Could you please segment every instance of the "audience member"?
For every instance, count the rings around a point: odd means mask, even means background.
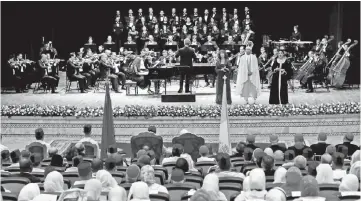
[[[356,176],[352,174],[348,174],[343,177],[343,178],[340,185],[339,186],[339,192],[357,192],[358,195],[361,193],[359,192],[358,191],[360,183],[357,177],[358,176]]]
[[[203,189],[201,189],[197,191],[191,196],[192,197],[188,200],[191,201],[211,201],[213,197],[212,196],[209,192]]]
[[[326,153],[322,155],[321,158],[321,164],[327,164],[331,165],[332,163],[332,156],[330,154]]]
[[[31,161],[33,166],[32,172],[44,172],[44,170],[45,169],[41,168],[41,155],[37,153],[35,153],[31,155],[30,158]]]
[[[33,183],[28,183],[30,184],[25,185],[21,190],[18,196],[18,201],[29,201],[33,200],[36,196],[40,195],[40,189],[38,185],[39,184]]]
[[[88,180],[92,179],[92,171],[90,162],[84,161],[82,161],[77,167],[80,180],[75,181],[74,184],[75,185],[80,185],[85,184]]]
[[[343,169],[344,161],[344,154],[337,152],[332,156],[333,160],[332,162],[333,174],[333,179],[336,180],[341,181],[343,177],[347,174],[346,170]]]
[[[238,151],[230,157],[244,157],[244,151],[246,147],[246,143],[244,142],[239,142],[236,147],[236,151]]]
[[[145,182],[148,185],[150,193],[150,195],[152,191],[154,191],[162,193],[168,194],[168,190],[163,186],[159,184],[156,183],[155,178],[155,172],[153,168],[149,165],[146,165],[141,168],[141,176],[140,174],[141,181]]]
[[[30,159],[26,158],[21,158],[19,162],[20,173],[12,175],[12,176],[17,177],[24,177],[29,179],[31,183],[39,183],[40,181],[40,179],[36,177],[31,174],[33,167],[31,162]]]
[[[84,190],[86,191],[87,195],[87,200],[94,201],[99,201],[101,196],[102,186],[101,182],[99,180],[95,179],[91,179],[85,183]]]
[[[112,157],[110,157],[106,159],[105,162],[105,170],[109,171],[107,172],[112,172],[116,171],[116,163],[114,158]]]
[[[10,154],[10,156],[12,163],[9,167],[10,168],[15,167],[19,167],[20,153],[19,149],[15,149],[17,150],[13,150]]]
[[[336,152],[341,152],[339,153],[345,154],[343,155],[347,157],[348,155],[348,147],[344,145],[341,145],[336,148]]]
[[[185,171],[186,175],[187,173],[194,174],[199,174],[199,172],[196,168],[195,170],[194,163],[191,156],[189,154],[185,153],[183,153],[180,157],[185,159],[187,161],[188,165],[188,171]],[[176,163],[176,168],[178,163],[179,158]]]
[[[137,163],[140,168],[146,165],[150,165],[151,163],[151,159],[148,155],[144,155],[139,158]]]
[[[357,150],[359,150],[359,147],[356,145],[350,143],[354,140],[354,134],[350,132],[349,132],[347,133],[346,133],[343,139],[343,144],[340,144],[336,145],[336,148],[341,145],[345,145],[348,149],[348,156],[350,156]]]
[[[276,134],[272,134],[271,136],[270,134],[270,140],[269,138],[271,145],[270,147],[273,151],[274,152],[278,150],[282,151],[283,152],[287,151],[286,150],[286,148],[282,146],[281,146],[278,144],[279,140],[278,136]]]
[[[67,168],[65,172],[78,172],[78,165],[83,161],[83,157],[81,155],[77,155],[79,156],[74,157],[72,161],[73,163],[72,167],[68,168]]]
[[[133,201],[146,201],[150,200],[149,195],[149,188],[147,184],[143,182],[137,182],[133,183],[129,191],[128,196],[128,200]]]
[[[197,162],[208,161],[215,162],[215,158],[211,158],[207,157],[209,156],[209,150],[207,146],[203,145],[199,148],[200,159],[199,157],[197,160]]]
[[[307,161],[306,158],[301,155],[297,156],[294,160],[294,166],[300,169],[302,173],[302,170],[306,170],[307,165]]]
[[[299,133],[297,133],[296,135],[295,133],[294,140],[294,144],[295,142],[294,146],[289,147],[288,150],[293,150],[295,152],[295,156],[302,155],[303,151],[304,148],[308,148],[307,147],[305,144],[303,134]]]
[[[75,147],[77,154],[77,155],[81,155],[81,156],[85,157],[85,145],[82,143],[77,142],[74,147]]]
[[[243,173],[236,172],[232,172],[231,169],[231,164],[230,157],[228,154],[224,153],[219,153],[217,156],[217,158],[219,170],[217,170],[215,174],[219,177],[237,177],[242,179],[246,178],[245,177]]]
[[[255,135],[250,135],[252,134],[248,135],[247,134],[246,143],[248,144],[245,146],[254,150],[257,148],[259,148],[254,144],[255,142]]]
[[[361,154],[360,150],[358,150],[353,153],[355,154],[352,154],[351,159],[350,165],[353,165],[355,162],[360,161],[360,152]]]
[[[250,191],[250,177],[248,176],[247,175],[243,181],[242,185],[243,189],[243,191],[247,192]]]
[[[274,176],[275,172],[274,165],[274,160],[271,156],[267,155],[262,157],[261,167],[262,167],[266,176]]]
[[[288,200],[286,198],[286,193],[282,188],[276,187],[272,189],[266,194],[265,200],[268,201],[284,201]]]
[[[253,160],[260,169],[261,167],[262,157],[267,155],[263,152],[263,150],[259,148],[256,148],[253,153]]]
[[[314,177],[316,177],[317,173],[317,170],[316,170],[319,164],[320,163],[311,163],[307,165],[309,166],[307,168],[308,172],[308,175],[310,175]]]
[[[307,161],[313,161],[314,151],[310,148],[309,147],[304,149],[303,148],[303,152],[302,156],[303,156],[305,157]]]
[[[49,173],[45,178],[44,184],[44,188],[45,192],[53,193],[56,192],[63,192],[64,190],[64,182],[62,174],[57,171],[53,171]]]
[[[182,169],[176,168],[174,169],[173,169],[170,179],[170,183],[175,184],[180,184],[184,183],[185,179],[184,171]]]
[[[316,144],[312,144],[310,147],[315,155],[323,155],[325,152],[327,146],[328,146],[330,145],[326,143],[327,138],[327,134],[325,133],[319,133],[318,136],[318,143]]]
[[[281,150],[277,150],[274,152],[274,156],[273,156],[275,161],[284,161],[284,154]]]
[[[124,159],[122,155],[118,153],[113,156],[113,157],[115,161],[115,164],[117,169],[123,167],[124,165]]]
[[[326,147],[325,153],[326,153],[332,156],[336,151],[336,147],[334,145],[330,145]]]
[[[116,153],[117,155],[117,146],[115,145],[110,145],[107,150],[107,154],[108,158],[113,157]]]
[[[125,177],[126,183],[133,183],[137,181],[138,181],[138,180],[140,176],[140,169],[137,165],[133,164],[129,166],[126,171],[126,175]]]
[[[264,153],[269,156],[274,157],[274,153],[272,149],[268,147],[264,149]]]
[[[127,194],[126,190],[123,187],[117,186],[113,188],[109,191],[108,198],[109,201],[126,201],[127,199]]]
[[[287,171],[286,169],[282,167],[278,167],[275,172],[274,175],[274,182],[272,183],[286,183],[286,175]]]
[[[303,177],[300,182],[301,188],[301,199],[310,198],[314,200],[315,198],[318,200],[325,200],[320,197],[319,196],[319,185],[314,177],[308,175],[308,176]]]
[[[22,150],[21,153],[20,160],[21,158],[30,159],[31,153],[30,152],[26,150]]]
[[[50,158],[50,160],[53,156],[54,155],[58,153],[58,149],[54,147],[51,147],[48,151],[48,158]]]
[[[10,155],[10,151],[6,149],[4,150],[2,150],[1,153],[1,164],[7,163],[11,163]]]
[[[252,159],[253,153],[254,150],[250,148],[246,147],[245,147],[243,155],[244,155],[244,159],[246,162],[250,162],[253,163]]]
[[[361,172],[360,167],[361,169],[361,161],[358,161],[356,162],[352,165],[350,169],[349,174],[353,174],[357,176],[360,182],[360,176]]]
[[[180,144],[174,144],[173,146],[172,153],[172,157],[166,158],[163,159],[162,164],[173,162],[176,162],[183,152],[184,150],[182,145]]]
[[[263,170],[259,168],[258,168],[251,170],[249,176],[249,184],[250,190],[248,191],[242,191],[240,195],[238,195],[235,199],[235,201],[246,201],[250,200],[259,199],[263,200],[264,199],[267,192],[265,189],[266,183],[266,178]]]
[[[102,192],[108,192],[113,188],[117,186],[117,182],[116,181],[108,171],[104,170],[99,170],[96,175],[96,179],[100,181],[102,185]]]
[[[63,167],[63,158],[59,155],[57,154],[53,156],[50,163],[50,166],[57,167]]]
[[[35,130],[35,136],[36,140],[32,142],[37,142],[41,144],[46,146],[47,148],[47,153],[48,151],[51,147],[50,144],[45,142],[44,139],[44,132],[42,128],[39,128]]]
[[[320,164],[316,169],[317,172],[316,179],[319,185],[320,184],[330,184],[335,183],[332,174],[333,176],[333,172],[331,166],[327,164]]]
[[[96,177],[96,174],[98,171],[103,169],[103,162],[98,158],[96,158],[92,160],[91,165],[92,173],[92,177]]]
[[[98,142],[91,138],[92,128],[93,127],[89,124],[85,124],[87,125],[84,125],[83,130],[84,136],[85,134],[84,138],[83,138],[77,143],[81,143],[83,144],[84,142],[92,144],[96,146],[98,151],[96,156],[98,158],[100,158],[100,154],[101,152]]]
[[[302,175],[301,171],[296,167],[291,167],[287,170],[286,177],[286,183],[280,187],[285,190],[287,195],[291,195],[292,193],[292,191],[301,191],[301,187],[300,182],[301,184]]]
[[[202,185],[201,189],[203,189],[212,194],[212,200],[223,201],[227,201],[227,199],[225,195],[219,190],[219,178],[214,174],[210,174],[206,175],[203,181],[203,185]]]

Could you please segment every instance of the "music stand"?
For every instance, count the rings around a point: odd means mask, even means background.
[[[147,47],[150,51],[155,51],[155,52],[159,51],[159,45],[157,44],[148,44]]]
[[[115,44],[103,44],[105,50],[112,50],[110,51],[115,52],[116,51],[115,48],[116,50]]]
[[[177,51],[178,46],[176,45],[165,45],[165,48],[164,49],[168,51],[170,49],[172,49],[172,51]]]
[[[128,51],[133,51],[135,54],[137,51],[137,44],[124,44],[124,49]]]
[[[91,49],[92,52],[96,52],[97,48],[96,44],[93,44],[89,45],[85,44],[84,46],[84,50],[87,51],[87,49]]]

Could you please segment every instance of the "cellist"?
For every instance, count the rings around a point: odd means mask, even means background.
[[[307,80],[306,84],[308,89],[307,88],[306,93],[310,93],[314,92],[312,82],[314,81],[312,80],[317,80],[321,78],[322,78],[323,74],[324,67],[325,67],[327,63],[326,62],[325,60],[321,58],[321,54],[324,54],[322,53],[315,53],[314,56],[314,60],[313,60],[315,67],[314,71],[307,76]]]

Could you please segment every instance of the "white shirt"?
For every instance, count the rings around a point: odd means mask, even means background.
[[[32,173],[41,173],[46,171],[43,169],[34,167],[32,170]]]
[[[42,144],[46,146],[47,148],[47,150],[48,152],[51,147],[50,144],[45,142],[46,141],[40,140],[36,140],[33,142],[37,142]]]
[[[341,180],[344,176],[348,175],[347,174],[346,170],[338,169],[334,170],[333,171],[333,179],[336,180]]]
[[[76,167],[69,167],[71,168],[67,168],[65,172],[74,172],[78,173],[78,168]]]
[[[100,150],[98,142],[93,139],[89,137],[86,137],[82,138],[79,142],[79,143],[88,142],[92,144],[96,145],[97,149],[98,149],[97,158],[101,158],[100,157],[101,150]]]
[[[177,161],[179,157],[170,157],[168,158],[164,158],[162,162],[162,164],[168,163],[171,162],[176,162]]]
[[[85,183],[89,180],[77,180],[79,181],[75,181],[73,185],[80,185],[84,184],[85,186]]]
[[[215,162],[215,158],[203,157],[203,156],[199,158],[197,158],[197,162],[209,161],[210,162]]]

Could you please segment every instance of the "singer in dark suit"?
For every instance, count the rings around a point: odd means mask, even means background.
[[[184,47],[178,50],[175,55],[176,57],[180,57],[180,65],[183,66],[189,66],[190,68],[187,72],[183,72],[181,73],[180,82],[180,87],[178,93],[182,93],[183,91],[183,81],[185,78],[186,82],[185,87],[185,92],[188,93],[190,92],[189,87],[190,76],[192,75],[193,63],[192,59],[196,59],[197,58],[193,48],[189,47],[190,43],[191,43],[189,39],[185,39],[184,42]]]

